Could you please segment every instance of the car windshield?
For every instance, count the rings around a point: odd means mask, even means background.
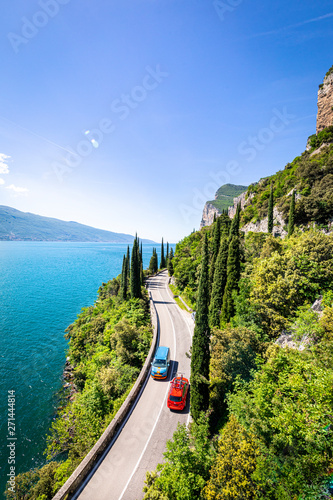
[[[170,395],[169,400],[173,402],[180,402],[182,401],[182,397]]]
[[[165,367],[166,365],[166,360],[160,359],[155,359],[153,365],[156,367]]]

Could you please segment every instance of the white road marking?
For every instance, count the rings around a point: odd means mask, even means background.
[[[166,281],[165,287],[170,297],[173,301],[178,307],[177,308],[178,313],[185,323],[188,329],[191,341],[192,344],[192,339],[193,335],[188,323],[185,319],[183,315],[180,310],[179,306],[178,305],[171,294],[171,292],[167,282]],[[186,427],[190,426],[189,425],[191,416],[189,411],[186,423]]]
[[[135,473],[138,468],[144,454],[150,441],[153,434],[162,411],[165,406],[165,401],[167,394],[169,390],[169,386],[168,386],[161,406],[153,427],[147,441],[141,454],[133,470],[131,475],[128,480],[118,500],[122,499]],[[168,308],[167,309],[170,319],[172,326],[174,338],[174,357],[176,357],[176,335],[175,331],[174,324],[169,311]],[[159,294],[163,302],[163,298],[160,291],[159,290]]]

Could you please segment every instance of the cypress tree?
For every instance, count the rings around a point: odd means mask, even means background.
[[[168,263],[169,253],[169,244],[167,241],[166,259],[166,265]]]
[[[143,266],[142,251],[142,241],[141,243],[138,237],[138,259],[140,278],[140,286],[143,286],[144,284]]]
[[[211,291],[212,286],[214,277],[215,265],[215,264],[219,251],[221,236],[221,219],[219,216],[214,224],[213,231],[213,241],[212,254],[209,271],[210,291]]]
[[[174,272],[173,263],[173,251],[172,247],[171,247],[168,258],[167,265],[168,272],[169,276],[172,276]]]
[[[140,270],[140,265],[138,257],[138,241],[136,237],[133,243],[131,260],[130,273],[130,290],[131,298],[141,298]]]
[[[230,237],[233,236],[237,236],[239,235],[239,231],[240,217],[241,207],[240,202],[237,206],[236,212],[234,217],[231,222],[230,232],[229,233]]]
[[[289,212],[288,229],[288,237],[289,237],[293,234],[294,230],[294,226],[295,210],[295,190],[293,190],[290,208]]]
[[[158,264],[157,253],[155,248],[153,248],[153,252],[152,256],[150,260],[149,267],[149,269],[152,274],[154,274],[157,272],[158,268]]]
[[[129,244],[127,248],[126,261],[126,269],[127,287],[127,291],[128,289],[130,273],[130,251]]]
[[[160,269],[164,269],[166,266],[166,264],[164,254],[164,246],[163,239],[162,237],[161,250],[161,256],[160,265]]]
[[[223,299],[224,292],[227,280],[227,270],[228,248],[228,241],[226,237],[222,241],[220,247],[219,253],[216,261],[215,268],[212,290],[210,306],[210,325],[213,327],[218,327],[220,324],[220,317]]]
[[[233,300],[232,295],[233,290],[237,289],[240,276],[240,242],[238,236],[231,236],[228,249],[227,270],[227,280],[224,292],[223,299],[222,307],[221,316],[222,321],[229,322],[231,318],[234,314],[234,304]]]
[[[209,404],[209,388],[208,384],[209,378],[210,350],[209,306],[209,267],[208,244],[207,232],[204,241],[201,268],[198,291],[196,312],[195,325],[192,344],[191,365],[191,413],[195,421],[199,418],[200,412],[208,410]]]
[[[121,296],[123,300],[126,300],[127,295],[127,291],[126,287],[127,285],[126,272],[126,257],[124,254],[123,259],[122,267],[121,280]]]
[[[228,236],[229,234],[232,221],[226,213],[223,213],[220,217],[220,231],[221,237],[224,236]]]
[[[273,189],[273,185],[271,184],[269,201],[268,208],[268,233],[270,233],[270,235],[273,231],[273,214],[274,202]]]

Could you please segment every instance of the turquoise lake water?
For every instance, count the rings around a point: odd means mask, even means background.
[[[123,255],[127,249],[127,244],[95,243],[6,242],[0,241],[0,419],[0,497],[6,486],[6,477],[9,472],[8,460],[10,449],[7,445],[12,440],[8,430],[7,391],[15,391],[15,466],[17,474],[33,467],[42,465],[45,460],[43,453],[45,446],[45,437],[54,416],[57,402],[55,396],[62,384],[62,376],[67,343],[64,337],[64,331],[76,318],[82,308],[93,304],[97,297],[97,292],[100,285],[121,273]],[[148,267],[153,247],[156,246],[159,254],[160,245],[145,244],[143,248],[144,268]]]

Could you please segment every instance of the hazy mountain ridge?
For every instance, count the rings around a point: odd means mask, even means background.
[[[126,243],[133,243],[134,236],[122,233],[117,233],[96,228],[72,221],[63,221],[58,219],[46,217],[27,212],[22,212],[11,207],[0,205],[0,240],[13,241],[50,241],[95,242]],[[152,240],[141,240],[145,243],[153,243]]]

